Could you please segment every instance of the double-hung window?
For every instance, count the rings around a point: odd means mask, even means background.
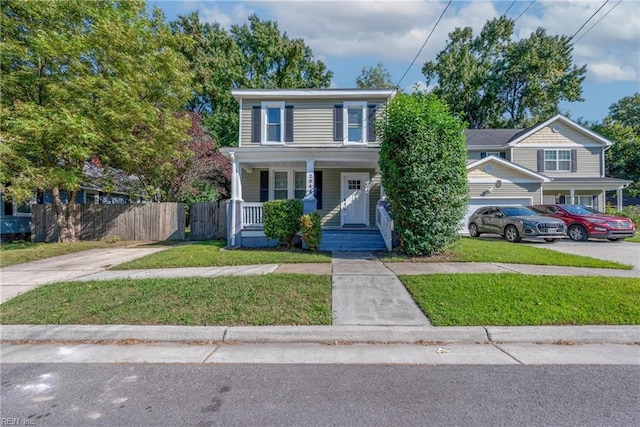
[[[344,102],[344,126],[345,130],[344,135],[344,143],[363,143],[367,141],[367,106],[366,102]]]
[[[306,195],[306,172],[300,171],[295,171],[288,169],[290,170],[277,170],[273,172],[273,199],[288,199],[293,198],[302,200]]]
[[[544,171],[571,171],[571,150],[544,150]]]
[[[262,121],[264,125],[262,127],[262,136],[261,140],[266,143],[284,143],[284,130],[285,106],[284,102],[262,102]]]

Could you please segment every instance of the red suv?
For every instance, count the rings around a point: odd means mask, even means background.
[[[609,215],[581,205],[553,204],[549,205],[538,205],[529,207],[540,214],[554,216],[563,220],[567,227],[567,234],[573,241],[586,241],[589,237],[607,239],[613,241],[635,236],[635,224],[628,218]]]

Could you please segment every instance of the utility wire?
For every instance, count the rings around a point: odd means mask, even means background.
[[[621,0],[620,0],[610,9],[597,21],[582,34],[578,39],[573,42],[573,46],[577,43],[597,25],[612,11],[623,1]]]
[[[536,0],[532,0],[530,3],[520,14],[514,21],[514,24],[525,14],[530,7],[534,4]]]
[[[580,27],[569,39],[570,42],[584,27],[607,3],[611,0],[607,0],[587,19]]]
[[[513,0],[513,1],[509,7],[507,9],[502,15],[502,17],[505,17],[507,14],[515,4],[517,0]]]
[[[411,63],[400,79],[394,87],[399,88],[401,82],[406,76],[428,42],[441,20],[447,10],[451,4],[453,0],[449,0],[447,5],[436,22],[434,26]]]

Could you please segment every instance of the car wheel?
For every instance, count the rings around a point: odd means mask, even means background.
[[[476,224],[474,223],[470,223],[468,228],[470,237],[479,237],[480,235],[480,233]]]
[[[568,230],[568,234],[571,239],[575,241],[585,241],[589,238],[587,230],[581,225],[573,224],[575,225],[570,226]]]
[[[516,243],[520,241],[521,240],[518,231],[516,227],[512,225],[508,225],[505,229],[504,231],[504,235],[507,241],[514,243]]]
[[[545,238],[544,240],[549,243],[554,243],[559,239],[551,238]]]

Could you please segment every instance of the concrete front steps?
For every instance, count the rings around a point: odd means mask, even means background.
[[[348,252],[371,251],[382,251],[386,250],[386,246],[382,237],[377,229],[326,229],[322,231],[322,238],[320,248],[321,251],[343,251]]]

